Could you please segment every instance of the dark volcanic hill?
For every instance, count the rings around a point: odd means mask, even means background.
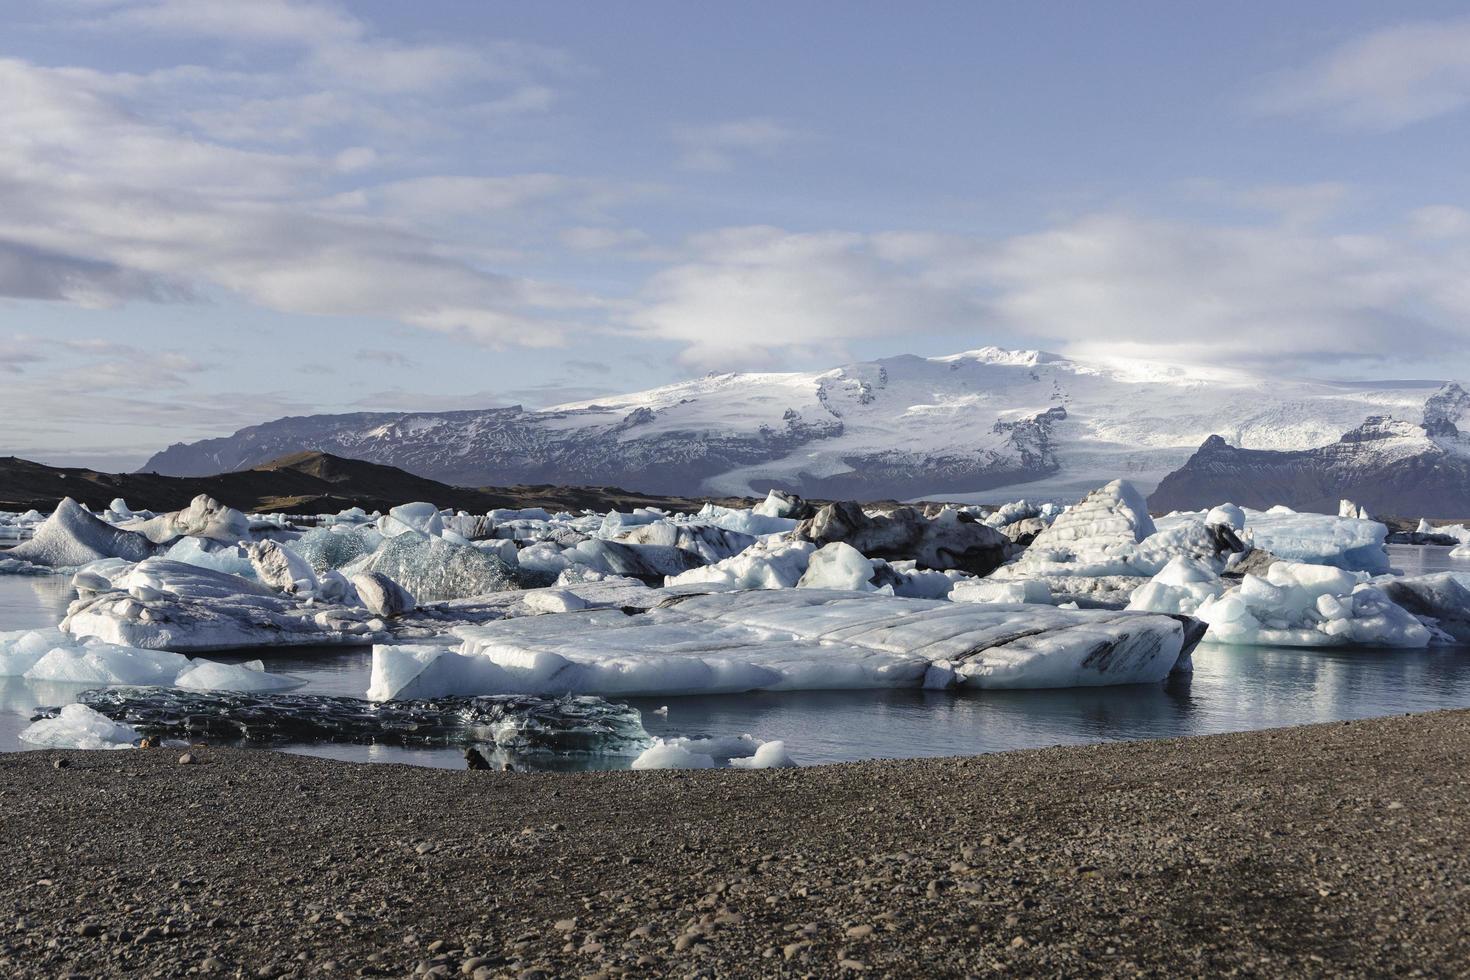
[[[94,507],[104,507],[115,497],[123,497],[132,508],[162,511],[184,508],[198,494],[207,494],[227,505],[252,512],[333,513],[352,506],[381,511],[408,501],[429,501],[439,506],[481,512],[496,508],[545,507],[549,509],[629,509],[640,506],[658,506],[671,509],[698,509],[703,500],[632,493],[615,488],[526,485],[496,488],[457,487],[410,474],[394,467],[317,452],[300,452],[278,458],[249,469],[201,477],[172,477],[154,473],[108,474],[86,469],[53,467],[15,457],[0,458],[0,510],[50,510],[66,495]]]
[[[1331,445],[1300,451],[1266,451],[1235,448],[1218,436],[1211,436],[1181,468],[1165,477],[1148,501],[1151,511],[1196,510],[1228,501],[1259,510],[1281,503],[1296,510],[1336,513],[1340,499],[1350,499],[1374,514],[1452,519],[1470,517],[1470,440],[1460,434],[1453,422],[1428,410],[1423,425],[1375,416]]]

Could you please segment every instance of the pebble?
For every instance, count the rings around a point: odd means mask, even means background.
[[[197,763],[197,758],[192,753],[186,752],[177,759],[179,765],[189,765]]]

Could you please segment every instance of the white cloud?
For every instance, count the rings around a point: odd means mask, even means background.
[[[717,172],[731,170],[740,158],[751,155],[768,157],[792,143],[799,136],[796,132],[770,118],[757,117],[706,125],[680,127],[675,130],[674,138],[681,148],[678,165],[684,169]]]
[[[1127,343],[1133,351],[1176,360],[1293,367],[1356,358],[1424,353],[1465,335],[1464,319],[1470,308],[1453,294],[1453,285],[1470,270],[1463,257],[1416,254],[1402,242],[1379,237],[1315,234],[1287,224],[1225,227],[1200,226],[1106,214],[1088,217],[1066,226],[1009,240],[985,256],[977,268],[993,293],[992,311],[999,322],[1074,350],[1107,352]]]
[[[1303,68],[1285,71],[1269,79],[1251,101],[1252,108],[1266,115],[1316,115],[1340,127],[1380,130],[1392,130],[1464,109],[1470,102],[1470,19],[1411,23],[1383,29],[1345,43]]]
[[[1431,205],[1414,210],[1410,215],[1410,227],[1413,234],[1422,238],[1439,239],[1452,239],[1470,236],[1470,210],[1452,205]]]
[[[703,367],[777,366],[797,355],[842,356],[848,343],[887,336],[902,350],[909,335],[954,334],[956,347],[1012,338],[1073,353],[1122,354],[1164,360],[1301,371],[1359,358],[1413,357],[1459,348],[1470,335],[1470,254],[1452,249],[1418,247],[1412,238],[1331,234],[1302,224],[1288,208],[1271,222],[1222,226],[1159,220],[1124,213],[1091,215],[1051,229],[995,242],[931,233],[794,233],[772,228],[732,228],[695,239],[686,261],[653,275],[628,321],[640,335],[680,343],[683,361]]]
[[[573,295],[483,267],[478,246],[438,238],[422,216],[345,213],[317,196],[344,167],[371,165],[367,147],[347,147],[349,154],[282,153],[239,148],[148,117],[126,100],[144,82],[90,70],[41,68],[17,59],[0,59],[0,87],[13,96],[0,101],[0,295],[105,306],[132,300],[180,299],[221,286],[253,303],[284,312],[384,317],[499,344],[562,342],[565,328],[555,309]],[[409,193],[407,204],[451,206],[471,190],[485,207],[531,194],[555,195],[572,185],[552,174],[499,178],[431,178],[388,185],[385,195]]]
[[[793,233],[770,227],[726,229],[694,239],[692,260],[657,273],[646,286],[644,307],[629,318],[635,330],[646,336],[683,344],[682,361],[702,366],[771,363],[794,350],[841,354],[847,342],[864,337],[940,332],[977,324],[982,308],[975,297],[927,279],[927,270],[885,251],[883,238],[843,232]]]

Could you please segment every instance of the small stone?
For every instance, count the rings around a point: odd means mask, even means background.
[[[70,759],[63,757],[53,760],[53,768],[59,770],[69,768],[71,765]]]
[[[866,966],[863,962],[847,958],[843,958],[838,961],[839,968],[849,971],[856,972],[861,972],[865,970]]]
[[[76,927],[76,934],[83,937],[95,937],[101,934],[101,928],[97,923],[91,922],[84,922]]]
[[[186,752],[177,759],[179,765],[188,765],[195,764],[197,761],[196,757],[190,752]],[[269,969],[269,967],[265,967],[261,969]]]
[[[558,932],[569,933],[576,929],[577,918],[567,918],[558,920],[553,924],[553,929]]]
[[[874,931],[873,926],[866,924],[860,924],[848,928],[845,933],[848,938],[857,939],[862,939],[870,937]]]

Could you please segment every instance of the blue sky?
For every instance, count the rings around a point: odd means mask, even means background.
[[[1470,19],[1457,4],[910,3],[337,3],[300,0],[10,0],[0,35],[0,431],[0,453],[116,468],[135,466],[155,449],[290,413],[553,404],[663,383],[710,370],[825,368],[849,359],[1003,345],[1214,364],[1317,377],[1465,376],[1470,313]]]

